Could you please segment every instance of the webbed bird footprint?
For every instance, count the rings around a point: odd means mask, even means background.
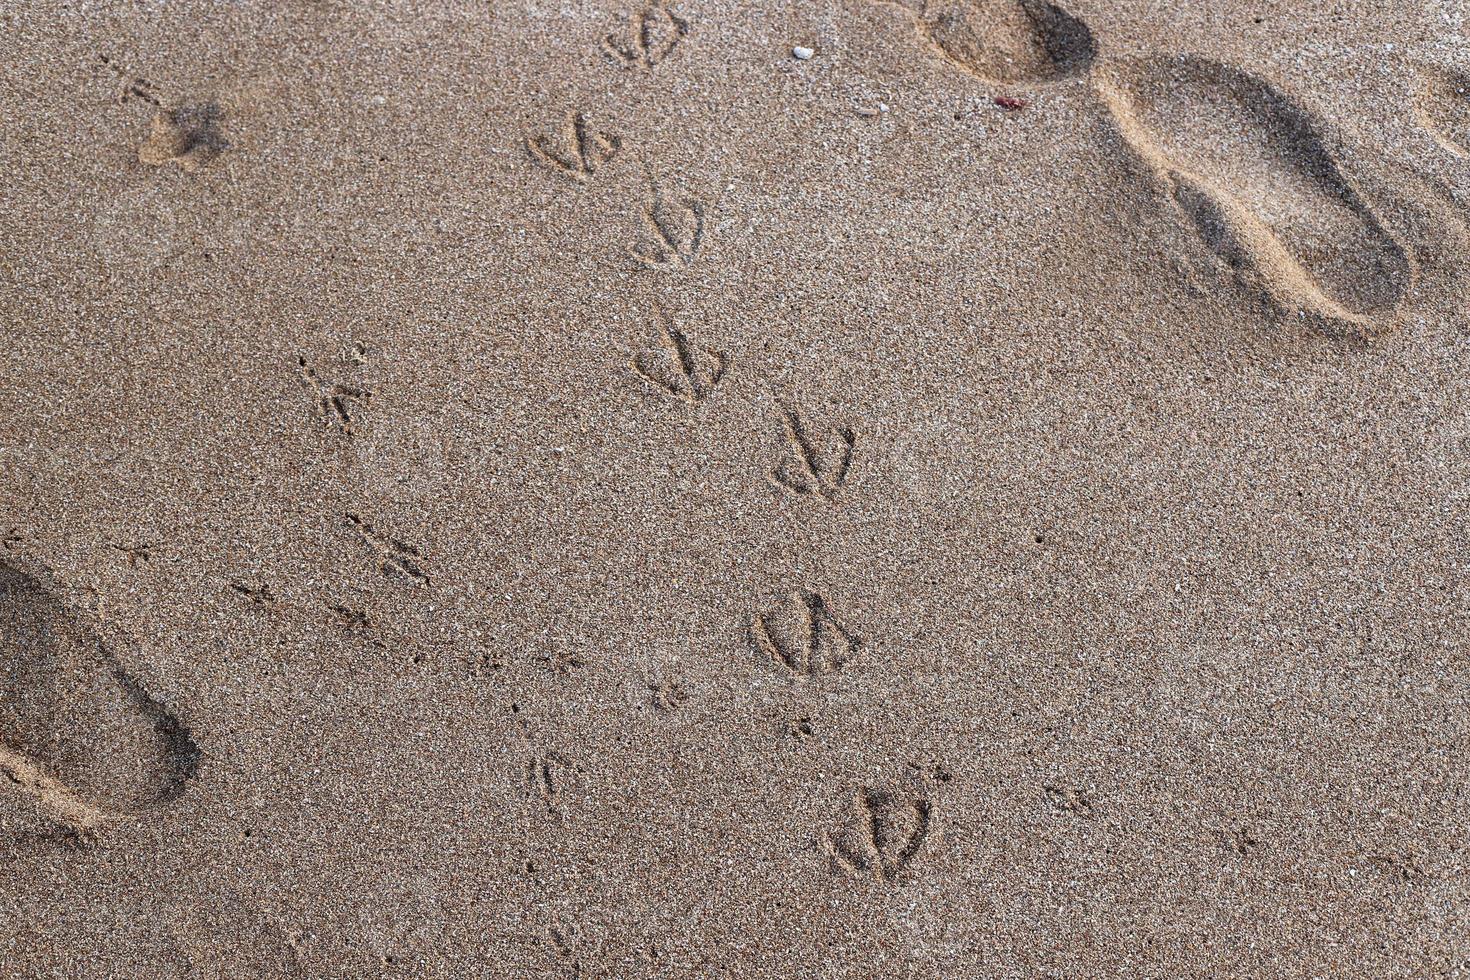
[[[1099,81],[1098,88],[1125,143],[1160,179],[1202,239],[1243,282],[1257,289],[1278,309],[1307,319],[1329,335],[1371,336],[1391,329],[1412,276],[1411,261],[1338,165],[1310,116],[1267,82],[1241,71],[1204,58],[1155,58],[1123,66]]]
[[[1097,50],[1089,27],[1057,5],[1041,0],[888,0],[908,9],[915,17],[920,32],[949,61],[978,78],[993,84],[1013,85],[1051,82],[1086,73]]]
[[[72,831],[92,831],[112,819],[179,797],[197,769],[201,753],[183,724],[156,701],[120,665],[95,632],[77,619],[36,578],[0,563],[0,758],[0,798],[9,797],[10,806],[27,799],[40,814]]]

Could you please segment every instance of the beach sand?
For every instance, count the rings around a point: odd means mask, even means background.
[[[84,4],[40,0],[4,10],[0,311],[0,974],[9,977],[1101,978],[1105,977],[1470,977],[1469,336],[1470,12],[1458,2],[906,0],[769,5],[720,0]]]

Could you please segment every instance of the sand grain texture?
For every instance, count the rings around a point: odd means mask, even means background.
[[[1458,977],[1470,974],[1467,613],[1470,116],[1467,16],[1456,4],[869,0],[775,6],[730,2],[292,3],[22,6],[4,12],[0,293],[0,975],[22,977]]]

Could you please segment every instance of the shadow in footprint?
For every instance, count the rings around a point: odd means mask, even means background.
[[[0,563],[0,781],[32,797],[49,818],[74,831],[90,831],[111,820],[178,797],[199,769],[201,753],[186,727],[143,689],[139,681],[123,669],[95,632],[80,622],[36,578]]]
[[[1412,275],[1411,261],[1337,165],[1311,117],[1269,84],[1237,69],[1196,57],[1155,58],[1121,67],[1099,82],[1099,90],[1125,143],[1163,180],[1177,205],[1205,242],[1243,281],[1260,291],[1277,309],[1308,318],[1319,330],[1335,336],[1372,336],[1391,328]]]
[[[1416,107],[1419,121],[1446,150],[1459,157],[1470,156],[1470,75],[1451,71],[1436,71],[1426,76]]]
[[[916,0],[901,4],[915,16],[920,33],[948,60],[965,71],[991,84],[1022,85],[1052,82],[1087,73],[1095,56],[1096,46],[1089,27],[1057,5],[1040,0]]]
[[[160,111],[151,121],[149,136],[139,148],[138,157],[143,164],[156,167],[174,163],[186,172],[193,172],[230,147],[219,129],[222,113],[220,107],[210,102]]]

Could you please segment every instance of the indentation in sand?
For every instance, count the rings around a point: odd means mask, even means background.
[[[708,399],[722,379],[729,364],[729,355],[714,348],[700,345],[686,333],[675,326],[667,310],[655,301],[654,312],[661,330],[658,346],[639,349],[629,364],[638,376],[655,387],[692,405],[696,405]]]
[[[704,201],[694,196],[667,194],[649,177],[649,200],[643,207],[640,215],[646,232],[637,243],[627,245],[627,252],[642,268],[660,270],[680,270],[691,265],[699,253],[705,233],[706,206]]]
[[[1096,49],[1092,33],[1084,23],[1055,4],[1037,0],[918,0],[900,4],[915,14],[920,33],[954,64],[988,83],[1008,85],[1046,83],[1084,74],[1092,64]]]
[[[932,822],[932,804],[926,799],[909,797],[887,790],[862,787],[855,792],[852,804],[853,816],[844,828],[827,836],[824,842],[827,852],[837,866],[851,876],[889,882],[899,878],[910,868],[929,836]]]
[[[645,7],[630,27],[623,32],[606,34],[601,44],[602,52],[622,67],[650,70],[671,54],[680,41],[689,31],[689,22],[671,11],[665,2],[655,2]]]
[[[552,135],[536,134],[527,137],[526,146],[533,159],[549,169],[578,183],[585,183],[597,168],[613,159],[620,147],[620,141],[616,134],[591,130],[583,113],[571,111],[567,113],[561,133]]]
[[[1319,328],[1331,334],[1370,336],[1391,327],[1412,275],[1411,261],[1342,172],[1310,116],[1266,82],[1236,69],[1198,57],[1157,58],[1120,67],[1098,86],[1125,143],[1157,174],[1205,243],[1247,284],[1260,290],[1279,310],[1311,317]]]
[[[201,754],[186,728],[117,663],[95,632],[82,624],[31,576],[0,563],[0,749],[0,780],[35,798],[51,818],[75,831],[90,831],[113,819],[178,797],[197,770]]]
[[[1440,144],[1457,156],[1470,156],[1470,75],[1452,71],[1434,71],[1426,76],[1416,108],[1420,123],[1425,126]]]
[[[842,425],[823,427],[812,427],[794,407],[782,405],[780,412],[780,429],[787,450],[768,474],[769,481],[795,495],[813,495],[832,502],[847,482],[856,448],[856,433],[850,426]]]
[[[809,677],[838,671],[857,655],[862,646],[862,640],[833,613],[824,597],[805,589],[796,591],[772,609],[756,613],[751,619],[750,636],[753,644],[762,657],[795,677]]]
[[[162,110],[152,118],[149,136],[138,149],[139,161],[150,166],[161,166],[171,163],[177,164],[186,172],[194,172],[230,146],[218,130],[221,112],[218,106],[211,103]]]

